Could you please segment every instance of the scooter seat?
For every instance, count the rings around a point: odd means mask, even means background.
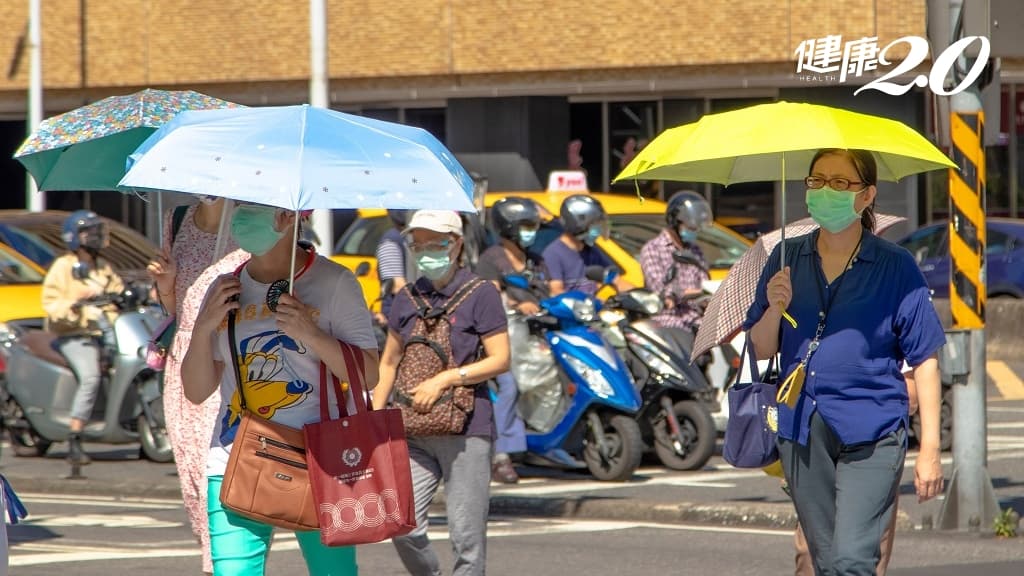
[[[32,355],[45,361],[59,366],[68,367],[67,362],[63,355],[53,348],[53,344],[57,337],[55,334],[42,330],[28,330],[21,336],[20,340]]]

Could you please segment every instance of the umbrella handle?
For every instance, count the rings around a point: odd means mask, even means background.
[[[783,310],[782,315],[785,320],[795,329],[797,328],[797,323],[795,319],[785,310]]]

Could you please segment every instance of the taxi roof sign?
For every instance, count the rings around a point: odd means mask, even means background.
[[[554,171],[550,172],[547,186],[547,191],[568,192],[589,192],[586,175],[586,172],[575,170],[568,170],[564,171]]]

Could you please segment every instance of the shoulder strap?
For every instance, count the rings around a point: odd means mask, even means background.
[[[401,290],[401,291],[405,292],[412,302],[417,311],[417,315],[422,318],[426,317],[430,311],[431,306],[414,287],[415,282],[405,284]]]
[[[182,205],[175,208],[172,214],[172,224],[170,245],[173,246],[179,231],[183,223],[188,207],[187,205]]]
[[[456,292],[445,304],[443,308],[445,314],[448,314],[455,310],[461,303],[479,287],[487,282],[477,276],[468,281],[461,287]]]
[[[230,353],[233,366],[232,368],[235,376],[240,402],[240,406],[243,411],[247,409],[244,392],[244,388],[242,384],[241,373],[242,368],[239,361],[239,356],[236,343],[236,312],[232,310],[228,312],[228,332]]]

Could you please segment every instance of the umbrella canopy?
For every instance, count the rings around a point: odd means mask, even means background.
[[[639,152],[614,180],[645,179],[712,182],[726,185],[743,182],[779,180],[801,180],[806,177],[813,155],[821,148],[861,149],[871,151],[878,166],[878,179],[886,181],[895,181],[912,174],[957,166],[930,142],[915,130],[898,121],[820,105],[782,102],[752,106],[734,111],[707,115],[697,122],[666,130]]]
[[[132,94],[113,96],[47,119],[23,142],[14,156],[32,175],[40,190],[64,191],[71,190],[114,190],[117,183],[125,173],[125,160],[147,137],[181,111],[188,110],[232,107],[238,105],[193,91],[170,91],[147,89]]]
[[[130,168],[118,185],[122,190],[166,190],[197,194],[207,194],[294,210],[371,208],[415,209],[430,208],[473,212],[473,180],[448,149],[425,130],[306,105],[183,112],[147,139],[132,156]]]
[[[740,330],[749,308],[753,303],[758,282],[773,249],[782,239],[781,229],[777,229],[760,237],[732,267],[727,276],[715,292],[708,304],[695,340],[691,358],[695,359],[709,350],[733,338]],[[785,226],[787,233],[793,236],[808,234],[819,227],[811,218],[805,218]],[[879,235],[892,226],[906,220],[904,217],[886,214],[875,214],[875,234]]]

